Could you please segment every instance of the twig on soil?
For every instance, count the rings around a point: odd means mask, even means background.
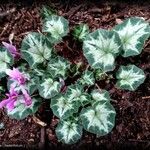
[[[71,10],[66,13],[64,13],[64,16],[68,16],[70,18],[84,5],[82,4],[80,5],[79,5],[71,9]]]
[[[0,14],[0,18],[2,18],[15,12],[16,10],[16,8],[11,8],[13,9],[8,10],[5,12],[1,12]]]
[[[44,148],[45,150],[45,127],[42,127],[41,130],[41,136],[39,145],[39,149],[43,150]]]
[[[39,119],[35,116],[32,117],[32,118],[34,122],[43,127],[47,126],[47,124]]]
[[[2,36],[7,29],[9,25],[10,24],[6,24],[4,28],[3,29],[3,30],[0,35],[1,38]]]
[[[145,99],[149,99],[150,101],[150,96],[146,96],[141,98],[144,100]]]

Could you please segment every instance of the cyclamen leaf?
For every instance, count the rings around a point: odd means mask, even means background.
[[[66,97],[62,95],[58,95],[54,97],[51,99],[51,108],[54,114],[61,119],[66,119],[71,116],[72,116],[73,113],[77,112],[79,107],[78,104],[79,106],[78,102],[68,101]]]
[[[110,97],[108,91],[104,90],[101,90],[101,91],[97,89],[96,89],[92,91],[91,95],[94,101],[95,102],[91,104],[93,105],[100,101],[104,101],[109,102],[110,101]]]
[[[144,70],[142,70],[134,65],[130,65],[126,66],[121,66],[118,71],[116,75],[116,76],[118,80],[116,86],[122,89],[124,89],[134,91],[136,90],[138,86],[139,86],[143,83],[145,79],[145,75],[143,71]]]
[[[119,35],[122,42],[123,48],[123,52],[122,56],[125,57],[133,56],[136,55],[140,54],[143,48],[145,42],[148,38],[150,35],[150,27],[148,23],[141,18],[135,17],[133,17],[126,20],[122,23],[118,25],[114,28],[114,32],[115,30]]]
[[[52,80],[54,79],[49,78],[47,79],[46,79],[40,84],[38,90],[39,88],[39,92],[40,96],[41,96],[46,99],[52,98],[53,97],[60,92],[61,84],[59,82]]]
[[[69,101],[72,101],[76,98],[80,97],[82,95],[83,91],[83,86],[79,84],[73,84],[75,85],[70,85],[67,90],[66,92],[66,96],[67,96]]]
[[[36,65],[44,62],[49,60],[51,56],[52,51],[52,47],[50,43],[46,40],[45,36],[39,33],[31,32],[33,33],[29,33],[24,39],[22,43],[21,51],[22,53],[23,58],[28,62],[31,67],[35,67]]]
[[[88,35],[90,31],[89,32],[89,27],[85,24],[81,24],[77,26],[76,26],[73,31],[73,36],[80,41],[83,41],[87,35]]]
[[[48,68],[48,72],[50,72],[50,74],[54,77],[62,77],[64,79],[66,77],[67,73],[67,71],[70,67],[70,65],[68,61],[63,58],[58,56],[57,58],[54,58],[49,61]]]
[[[11,111],[7,111],[8,116],[9,116],[14,119],[21,120],[25,118],[29,115],[31,115],[35,113],[38,109],[41,104],[41,100],[39,99],[37,99],[33,98],[32,100],[32,104],[29,106],[25,106],[25,104],[21,103],[21,99],[17,101],[15,108]]]
[[[79,78],[79,83],[83,84],[81,85],[89,86],[93,85],[95,82],[94,73],[91,71],[86,70],[82,76],[80,80]]]
[[[118,34],[113,31],[109,31],[101,29],[99,29],[94,32],[89,34],[85,39],[83,43],[83,48],[84,54],[88,61],[92,68],[93,67],[95,69],[100,69],[105,72],[110,71],[111,71],[114,69],[114,65],[115,57],[119,54],[121,45],[121,42],[119,37]]]
[[[49,36],[51,42],[54,43],[59,41],[63,38],[62,37],[66,36],[69,31],[69,24],[67,20],[63,17],[55,15],[52,15],[47,18],[46,19],[44,23],[43,30],[43,32],[46,32],[50,34],[50,38]]]
[[[9,65],[13,65],[13,58],[9,52],[4,48],[0,47],[0,78],[5,77],[3,76],[7,76],[6,75],[5,71],[6,73],[6,69],[9,69]]]
[[[76,122],[78,121],[74,121],[67,119],[69,120],[61,120],[58,124],[56,129],[56,133],[58,140],[64,143],[69,144],[73,144],[75,143],[81,138],[82,134],[82,126],[81,126]]]
[[[69,86],[67,90],[65,95],[68,101],[74,102],[78,103],[79,107],[82,106],[83,106],[91,102],[91,98],[89,94],[85,92],[84,91],[83,86],[80,84],[75,84],[70,86]]]
[[[112,129],[114,127],[115,121],[115,117],[116,113],[115,110],[112,105],[108,102],[104,101],[101,101],[97,103],[98,104],[92,107],[83,108],[81,112],[80,117],[81,118],[84,129],[87,130],[87,131],[98,135],[101,136],[108,134]]]

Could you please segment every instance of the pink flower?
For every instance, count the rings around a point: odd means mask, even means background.
[[[25,84],[25,83],[27,79],[18,69],[14,68],[13,69],[13,70],[8,69],[6,70],[6,74],[9,75],[9,78],[10,76],[11,80],[15,80],[21,85]]]
[[[11,87],[10,92],[11,93],[6,94],[8,98],[9,99],[4,99],[4,100],[0,102],[0,108],[4,107],[5,105],[6,107],[8,110],[8,111],[12,111],[14,108],[15,107],[14,104],[16,101],[18,97],[18,93],[15,91],[13,87]]]
[[[27,89],[26,91],[23,87],[22,92],[24,97],[24,101],[27,107],[28,106],[32,104],[32,100],[30,96],[27,91]]]
[[[17,50],[15,46],[10,43],[2,42],[2,43],[7,50],[12,54],[12,56],[18,59],[20,58],[20,54]]]

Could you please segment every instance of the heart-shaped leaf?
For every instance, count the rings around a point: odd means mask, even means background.
[[[52,98],[51,101],[51,108],[54,114],[58,117],[62,119],[66,119],[71,116],[72,116],[73,113],[77,112],[79,107],[79,103],[75,101],[71,101],[67,99],[67,96],[66,98],[64,94],[64,96],[60,94],[61,95],[58,95]]]
[[[65,95],[68,101],[75,102],[77,102],[79,104],[79,108],[81,106],[83,106],[91,102],[91,98],[89,94],[85,92],[84,91],[83,86],[79,84],[76,84],[69,86],[67,90]]]
[[[68,61],[63,58],[58,56],[57,58],[54,58],[49,61],[48,67],[48,71],[52,76],[53,77],[62,77],[63,79],[66,78],[67,74],[67,71],[70,67],[70,65]]]
[[[85,86],[90,86],[94,84],[95,82],[94,73],[92,71],[86,70],[78,81],[80,83]]]
[[[69,24],[67,20],[63,17],[55,15],[52,15],[50,16],[44,21],[43,32],[45,32],[49,33],[49,37],[47,37],[51,39],[49,40],[53,43],[60,41],[62,38],[62,37],[66,36],[69,31]]]
[[[45,36],[39,33],[31,32],[33,33],[29,33],[24,39],[22,43],[21,51],[22,53],[23,58],[28,62],[31,67],[34,67],[38,64],[43,63],[49,60],[50,60],[51,55],[52,51],[52,47],[50,43],[46,40]]]
[[[81,138],[82,134],[82,126],[78,124],[78,123],[75,119],[73,120],[67,119],[69,120],[61,120],[58,124],[56,129],[56,133],[58,140],[64,143],[69,144],[73,144],[75,143]]]
[[[52,80],[54,79],[48,78],[47,79],[43,79],[45,80],[40,84],[38,90],[39,88],[39,92],[40,96],[41,96],[46,99],[49,99],[53,97],[60,92],[61,84],[59,82]]]
[[[91,66],[92,67],[96,69],[101,69],[106,72],[108,71],[112,71],[114,69],[114,65],[115,57],[119,54],[121,45],[121,42],[119,37],[118,34],[113,31],[109,31],[101,29],[99,29],[92,33],[88,34],[85,39],[83,43],[83,48],[84,54],[88,61]]]
[[[101,90],[101,91],[98,89],[96,89],[92,91],[91,94],[92,97],[94,101],[95,102],[91,104],[93,105],[98,102],[101,101],[105,101],[109,102],[110,101],[110,97],[109,92],[105,90]]]
[[[136,55],[140,54],[143,48],[145,42],[148,38],[150,35],[150,27],[148,23],[141,18],[135,17],[133,17],[126,20],[122,23],[118,25],[114,28],[114,32],[115,30],[119,35],[122,42],[123,47],[123,51],[122,55],[123,57],[127,57]]]
[[[15,103],[15,108],[11,111],[7,111],[8,116],[9,116],[14,119],[21,120],[25,118],[29,115],[33,115],[35,112],[36,114],[36,112],[41,104],[41,100],[39,99],[37,99],[33,98],[32,100],[32,104],[29,106],[24,106],[26,105],[20,102],[22,101],[20,96],[20,101],[18,98],[16,105]]]
[[[9,66],[12,65],[13,65],[13,58],[9,52],[4,48],[0,47],[0,78],[1,78],[7,75],[6,74],[5,71],[6,73],[6,69],[9,69]]]
[[[85,38],[89,33],[89,26],[88,28],[87,24],[81,24],[77,26],[76,26],[73,31],[73,35],[75,38],[76,39],[80,41],[83,41]]]
[[[116,76],[118,80],[118,81],[116,85],[118,87],[122,89],[130,90],[132,91],[136,90],[139,85],[143,83],[145,79],[145,75],[143,71],[139,68],[134,65],[130,65],[126,66],[121,66],[118,71],[116,75]]]
[[[91,107],[83,108],[81,112],[80,117],[81,118],[84,129],[87,130],[87,131],[98,135],[101,136],[108,134],[112,129],[114,127],[115,121],[115,117],[116,113],[112,105],[108,102],[104,101],[101,101],[96,104],[96,105]]]

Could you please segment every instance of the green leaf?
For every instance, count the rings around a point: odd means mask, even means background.
[[[84,40],[87,35],[88,35],[90,31],[89,30],[89,26],[88,28],[87,24],[80,24],[74,28],[73,31],[73,35],[77,40],[82,41]]]
[[[79,106],[78,102],[73,101],[69,101],[67,98],[67,97],[64,96],[60,94],[61,95],[58,95],[52,98],[51,101],[51,108],[54,114],[55,115],[59,118],[63,119],[67,119],[68,117],[72,116],[72,114],[78,111]]]
[[[145,21],[141,18],[137,17],[133,17],[126,20],[122,23],[116,26],[115,25],[114,31],[116,31],[119,35],[122,42],[123,47],[123,51],[122,55],[123,57],[127,57],[136,55],[140,54],[143,48],[145,42],[148,38],[150,35],[150,28],[149,23]]]
[[[78,103],[79,108],[80,106],[84,106],[89,103],[91,102],[91,98],[89,94],[85,92],[84,91],[84,87],[80,84],[76,84],[68,86],[68,88],[65,95],[68,101],[74,102]]]
[[[11,111],[7,111],[8,116],[9,116],[14,119],[21,120],[25,118],[29,115],[32,115],[37,112],[38,109],[41,103],[41,101],[42,100],[33,98],[32,100],[32,104],[29,106],[24,105],[26,104],[21,103],[21,96],[20,98],[15,105],[16,105],[14,109]]]
[[[101,29],[99,29],[94,32],[89,34],[85,39],[83,43],[83,51],[85,56],[88,61],[89,64],[95,69],[100,69],[105,72],[110,71],[112,71],[114,68],[115,57],[119,54],[121,46],[121,42],[119,37],[118,34],[113,31],[109,31]]]
[[[48,6],[44,6],[42,9],[41,14],[42,18],[45,19],[46,19],[52,15],[55,15],[56,13],[57,12]]]
[[[9,52],[4,48],[0,47],[0,78],[1,78],[7,75],[6,74],[5,71],[6,73],[6,69],[9,69],[9,66],[12,65],[13,65],[13,58]]]
[[[62,40],[62,37],[66,36],[68,34],[69,30],[69,24],[67,20],[63,17],[55,15],[52,15],[46,19],[44,23],[43,30],[43,32],[45,32],[49,33],[49,37],[48,37],[52,43],[58,42]]]
[[[94,84],[95,82],[94,73],[91,71],[87,70],[83,73],[82,77],[77,81],[80,83],[85,86],[90,86]]]
[[[139,86],[143,83],[145,79],[145,75],[143,71],[144,70],[142,70],[134,65],[130,65],[126,66],[121,66],[118,71],[116,75],[116,76],[118,80],[116,86],[122,89],[124,89],[134,91],[136,90],[138,86]]]
[[[75,143],[81,138],[82,134],[82,126],[79,125],[76,120],[73,121],[69,119],[67,120],[61,120],[58,124],[56,129],[56,133],[58,140],[64,143],[69,144],[73,144]]]
[[[47,79],[43,79],[45,80],[41,82],[43,83],[40,84],[38,90],[39,88],[39,92],[40,96],[41,96],[46,99],[49,99],[55,96],[60,92],[61,84],[59,82],[52,80],[54,79],[48,78]]]
[[[104,101],[109,102],[110,101],[110,97],[109,92],[105,90],[101,90],[101,91],[98,89],[96,89],[92,91],[91,94],[92,97],[94,101],[95,102],[91,104],[93,105],[100,101]]]
[[[58,56],[57,58],[54,58],[49,61],[48,66],[48,70],[47,68],[48,72],[53,76],[51,77],[63,77],[61,78],[65,79],[67,75],[67,71],[70,67],[70,66],[69,62],[65,59],[61,57]]]
[[[23,58],[29,63],[30,67],[34,67],[38,64],[43,63],[49,60],[50,60],[51,55],[52,51],[52,47],[50,43],[46,40],[45,36],[39,33],[31,32],[33,33],[29,33],[24,39],[22,43],[21,50]]]
[[[69,86],[68,87],[68,88],[66,92],[66,96],[67,96],[69,101],[72,101],[76,98],[80,97],[82,94],[84,90],[83,91],[83,86],[79,84],[73,84]]]
[[[81,112],[80,117],[81,118],[84,129],[87,130],[87,131],[98,135],[101,136],[108,134],[112,129],[114,127],[115,121],[115,117],[116,113],[112,105],[108,102],[104,101],[101,101],[97,103],[98,104],[92,107],[83,108]]]

